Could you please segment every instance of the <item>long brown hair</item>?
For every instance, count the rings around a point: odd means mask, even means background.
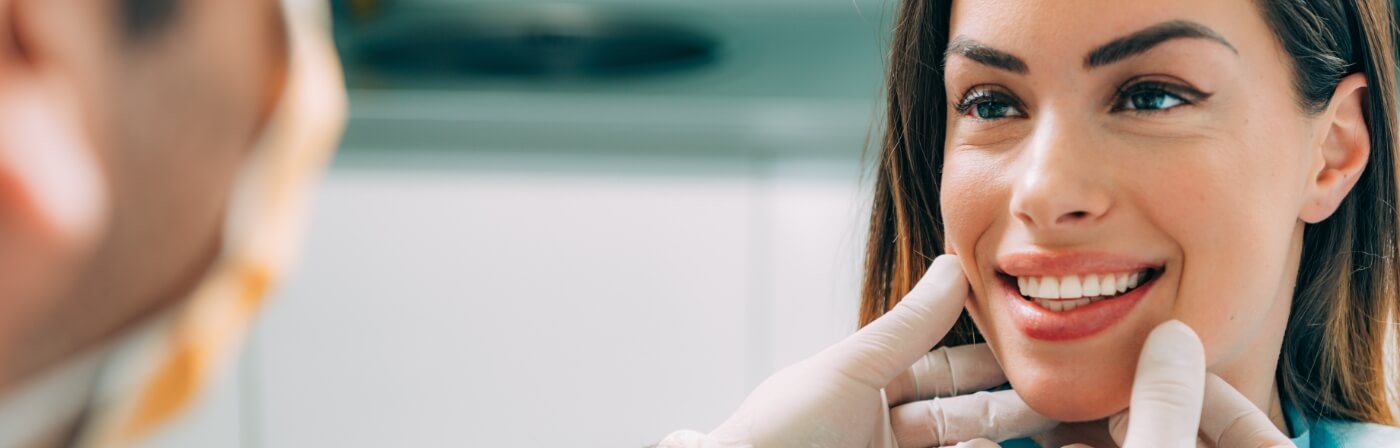
[[[1365,110],[1371,138],[1371,157],[1355,187],[1329,219],[1305,227],[1302,256],[1276,377],[1284,397],[1309,415],[1357,421],[1397,424],[1387,383],[1400,381],[1395,372],[1386,375],[1386,344],[1400,344],[1400,247],[1396,160],[1400,155],[1397,139],[1397,33],[1391,0],[1258,0],[1258,6],[1291,59],[1298,103],[1305,113],[1316,114],[1325,107],[1343,76],[1364,72],[1368,82]],[[860,316],[863,326],[890,309],[910,290],[945,245],[939,193],[943,157],[946,93],[943,88],[942,58],[947,45],[951,0],[904,0],[895,22],[887,80],[887,124],[877,163]],[[938,346],[976,343],[980,337],[966,311]]]

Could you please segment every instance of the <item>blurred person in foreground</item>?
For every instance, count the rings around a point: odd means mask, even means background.
[[[261,300],[292,261],[307,186],[335,147],[344,119],[344,93],[321,2],[301,0],[0,0],[0,271],[0,447],[130,446],[171,431],[236,346]]]

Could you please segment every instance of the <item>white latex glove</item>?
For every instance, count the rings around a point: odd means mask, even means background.
[[[1109,418],[1110,433],[1120,445],[1130,447],[1160,446],[1167,447],[1294,447],[1292,441],[1278,429],[1264,412],[1218,376],[1206,372],[1203,347],[1197,335],[1186,325],[1178,321],[1169,321],[1157,327],[1148,337],[1138,364],[1129,410]]]
[[[1144,447],[1293,447],[1292,442],[1280,432],[1263,412],[1230,385],[1215,375],[1206,373],[1203,347],[1197,335],[1184,323],[1174,320],[1159,325],[1148,337],[1140,356],[1133,386],[1129,409],[1133,418],[1129,423],[1129,410],[1109,418],[1110,433],[1118,445],[1131,448]],[[978,446],[996,446],[986,441],[978,441]],[[1075,444],[1070,447],[1079,448],[1089,445]]]
[[[888,313],[842,341],[805,360],[781,370],[762,383],[721,426],[708,435],[691,432],[677,432],[661,442],[660,447],[731,446],[782,447],[893,447],[895,437],[903,447],[947,445],[980,437],[995,440],[1022,437],[1047,430],[1056,424],[1030,410],[1012,391],[965,393],[1005,383],[1005,377],[990,352],[983,344],[928,352],[954,324],[967,298],[968,284],[955,255],[937,257],[919,283]]]

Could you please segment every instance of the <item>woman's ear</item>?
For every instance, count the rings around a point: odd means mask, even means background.
[[[1344,77],[1336,89],[1328,106],[1318,118],[1321,140],[1315,149],[1314,164],[1305,189],[1305,198],[1298,218],[1308,223],[1320,222],[1331,216],[1356,183],[1367,165],[1371,149],[1370,134],[1365,112],[1368,90],[1367,81],[1363,73],[1356,73]]]

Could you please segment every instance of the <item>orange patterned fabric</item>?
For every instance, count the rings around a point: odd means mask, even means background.
[[[102,406],[83,439],[86,446],[130,446],[156,433],[187,410],[211,378],[239,347],[252,320],[269,291],[294,262],[303,226],[310,187],[336,147],[345,118],[345,100],[339,65],[330,41],[324,2],[309,0],[282,0],[289,43],[287,87],[259,145],[237,184],[227,224],[224,254],[190,298],[176,310],[157,347],[152,348],[150,372],[138,386]]]

